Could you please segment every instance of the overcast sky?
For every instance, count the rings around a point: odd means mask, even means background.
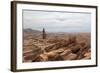
[[[27,10],[23,10],[23,28],[25,29],[30,28],[35,30],[39,30],[41,31],[44,27],[46,31],[51,32],[90,32],[91,30],[91,14],[89,13],[80,13],[64,12],[59,12],[49,11],[51,12],[47,11],[37,11]]]

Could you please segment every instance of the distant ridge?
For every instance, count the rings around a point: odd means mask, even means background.
[[[29,28],[27,29],[23,29],[24,32],[29,33],[40,33],[42,32],[38,30],[34,30]]]

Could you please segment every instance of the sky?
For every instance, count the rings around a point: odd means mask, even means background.
[[[30,28],[36,30],[40,30],[41,32],[44,27],[46,31],[51,32],[91,32],[91,13],[87,13],[77,12],[78,13],[73,12],[69,12],[65,11],[67,12],[59,11],[58,12],[52,11],[43,11],[27,10],[23,10],[23,28],[26,29]]]

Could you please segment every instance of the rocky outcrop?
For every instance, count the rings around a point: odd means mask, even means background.
[[[51,61],[57,61],[72,60],[81,60],[86,59],[84,60],[89,59],[91,59],[91,48],[90,41],[86,39],[82,40],[84,39],[80,39],[82,38],[78,36],[79,37],[73,36],[68,37],[70,38],[64,39],[65,38],[57,39],[58,38],[53,39],[55,38],[51,39],[53,38],[47,39],[31,39],[26,42],[27,41],[25,41],[23,53],[23,62],[36,62]]]

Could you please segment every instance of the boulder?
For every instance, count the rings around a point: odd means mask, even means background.
[[[72,52],[70,49],[68,49],[66,50],[59,55],[63,56],[66,56]]]
[[[77,54],[69,53],[71,54],[69,54],[65,56],[63,56],[64,60],[75,60],[77,58]]]

